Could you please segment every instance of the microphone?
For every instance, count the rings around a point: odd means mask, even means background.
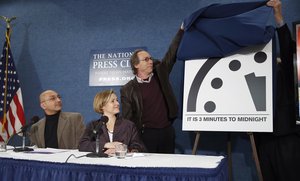
[[[22,133],[24,133],[23,135],[25,134],[26,130],[32,125],[39,121],[39,117],[37,116],[33,116],[31,119],[30,123],[21,127],[20,129],[21,130],[15,133],[11,136],[10,137],[7,141],[6,144],[8,144],[11,139],[16,135]]]
[[[107,123],[108,121],[108,117],[106,116],[102,116],[100,120],[98,120],[98,122],[97,126],[93,129],[92,134],[93,137],[97,137],[95,136],[100,135],[103,133],[101,127]]]
[[[36,123],[40,120],[39,116],[33,116],[31,119],[30,123],[25,125],[21,127],[21,129],[17,134],[21,133],[22,131],[23,133],[27,131],[28,128],[32,126],[32,125]]]
[[[26,147],[25,144],[26,132],[28,128],[40,120],[41,119],[37,116],[33,116],[31,119],[30,123],[21,127],[21,129],[17,134],[21,133],[21,132],[23,133],[22,140],[22,147],[16,148],[12,151],[19,152],[34,151],[32,150],[34,149]]]
[[[99,143],[100,145],[99,136],[103,133],[102,128],[102,126],[106,124],[108,121],[108,117],[106,116],[102,116],[100,120],[98,120],[98,124],[97,125],[92,131],[92,139],[96,137],[96,145],[95,152],[87,154],[86,156],[89,157],[108,157],[108,155],[102,152],[99,152]]]

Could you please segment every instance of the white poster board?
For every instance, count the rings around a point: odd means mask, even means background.
[[[272,132],[273,130],[272,74],[272,41],[267,44],[244,49],[236,54],[223,58],[214,58],[185,61],[184,89],[183,102],[183,131],[219,131],[242,132]]]

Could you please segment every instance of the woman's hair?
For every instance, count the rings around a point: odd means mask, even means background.
[[[93,104],[93,108],[96,113],[104,114],[103,113],[103,108],[107,103],[112,94],[114,94],[116,93],[112,90],[104,90],[106,91],[99,92],[95,95]]]

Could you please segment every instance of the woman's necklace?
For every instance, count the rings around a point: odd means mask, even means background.
[[[112,131],[108,130],[109,133],[113,134],[113,129]]]
[[[108,132],[112,134],[113,133],[114,125],[108,124],[106,125]]]

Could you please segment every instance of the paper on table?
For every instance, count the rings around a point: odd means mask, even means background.
[[[132,156],[133,157],[141,157],[146,156],[142,153],[138,153],[134,152]]]
[[[35,148],[34,151],[30,151],[26,152],[23,153],[38,154],[52,154],[65,152],[68,150],[59,149],[49,148],[43,149]]]

